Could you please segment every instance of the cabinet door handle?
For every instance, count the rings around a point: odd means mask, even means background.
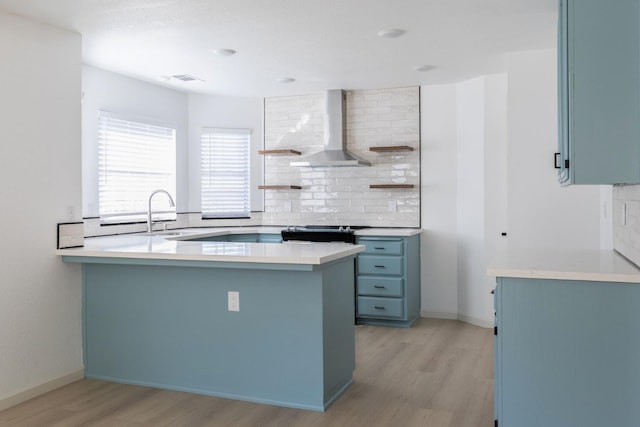
[[[374,288],[381,289],[385,289],[385,286],[381,285],[374,285]]]
[[[385,310],[385,307],[379,306],[374,306],[375,309],[381,310]]]
[[[556,169],[560,169],[559,161],[559,157],[561,153],[558,152],[554,154],[554,168]]]
[[[374,267],[379,268],[385,268],[385,265],[374,265]]]

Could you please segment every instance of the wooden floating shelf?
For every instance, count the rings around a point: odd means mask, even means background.
[[[413,151],[414,149],[413,147],[405,145],[401,145],[403,146],[386,146],[370,147],[369,150],[375,152],[385,152],[404,151]]]
[[[409,189],[414,188],[414,184],[373,184],[369,186],[369,188],[374,189]]]
[[[273,149],[269,150],[259,150],[258,153],[262,155],[299,155],[303,154],[299,151],[291,149]]]
[[[260,189],[267,190],[299,190],[303,188],[301,186],[291,185],[262,185],[257,187]]]

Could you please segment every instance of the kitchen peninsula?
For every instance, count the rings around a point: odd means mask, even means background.
[[[84,248],[58,250],[64,262],[81,263],[83,270],[83,342],[85,373],[90,378],[178,390],[263,403],[320,411],[324,411],[351,384],[355,361],[354,320],[354,259],[363,246],[340,243],[258,243],[215,241],[176,240],[197,237],[188,233],[180,236],[134,235],[114,236],[86,239]]]

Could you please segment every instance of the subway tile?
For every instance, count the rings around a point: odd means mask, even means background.
[[[419,146],[419,106],[418,87],[408,88],[356,91],[347,91],[346,111],[347,121],[347,147],[355,154],[372,162],[374,166],[366,168],[293,168],[289,166],[290,159],[269,161],[265,160],[265,179],[269,182],[295,181],[304,187],[302,191],[282,192],[269,200],[280,201],[282,197],[290,197],[292,212],[280,212],[280,207],[266,203],[262,219],[267,224],[277,220],[303,224],[311,223],[341,225],[347,223],[374,226],[419,226],[419,189],[385,192],[370,189],[369,184],[376,182],[392,182],[398,180],[419,179],[419,153],[417,149],[406,156],[402,155],[381,156],[370,151],[368,147],[377,145],[408,144]],[[307,95],[265,100],[265,147],[275,146],[299,149],[306,155],[323,149],[323,93]],[[388,201],[396,199],[399,212],[388,213]],[[371,206],[375,206],[376,212],[366,212]],[[296,134],[290,131],[298,125]],[[287,147],[286,144],[298,144]]]
[[[627,185],[623,186],[614,186],[613,191],[613,222],[614,248],[637,265],[640,266],[640,185]],[[626,224],[624,220],[624,212],[626,204]]]

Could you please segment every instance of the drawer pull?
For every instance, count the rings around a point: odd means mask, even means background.
[[[385,268],[385,265],[374,265],[374,267],[379,268]]]
[[[384,247],[374,247],[374,249],[379,250],[383,250],[386,248]]]
[[[375,309],[381,310],[385,310],[387,308],[380,306],[374,306]]]
[[[385,289],[386,287],[382,285],[374,285],[374,288],[379,289]]]

